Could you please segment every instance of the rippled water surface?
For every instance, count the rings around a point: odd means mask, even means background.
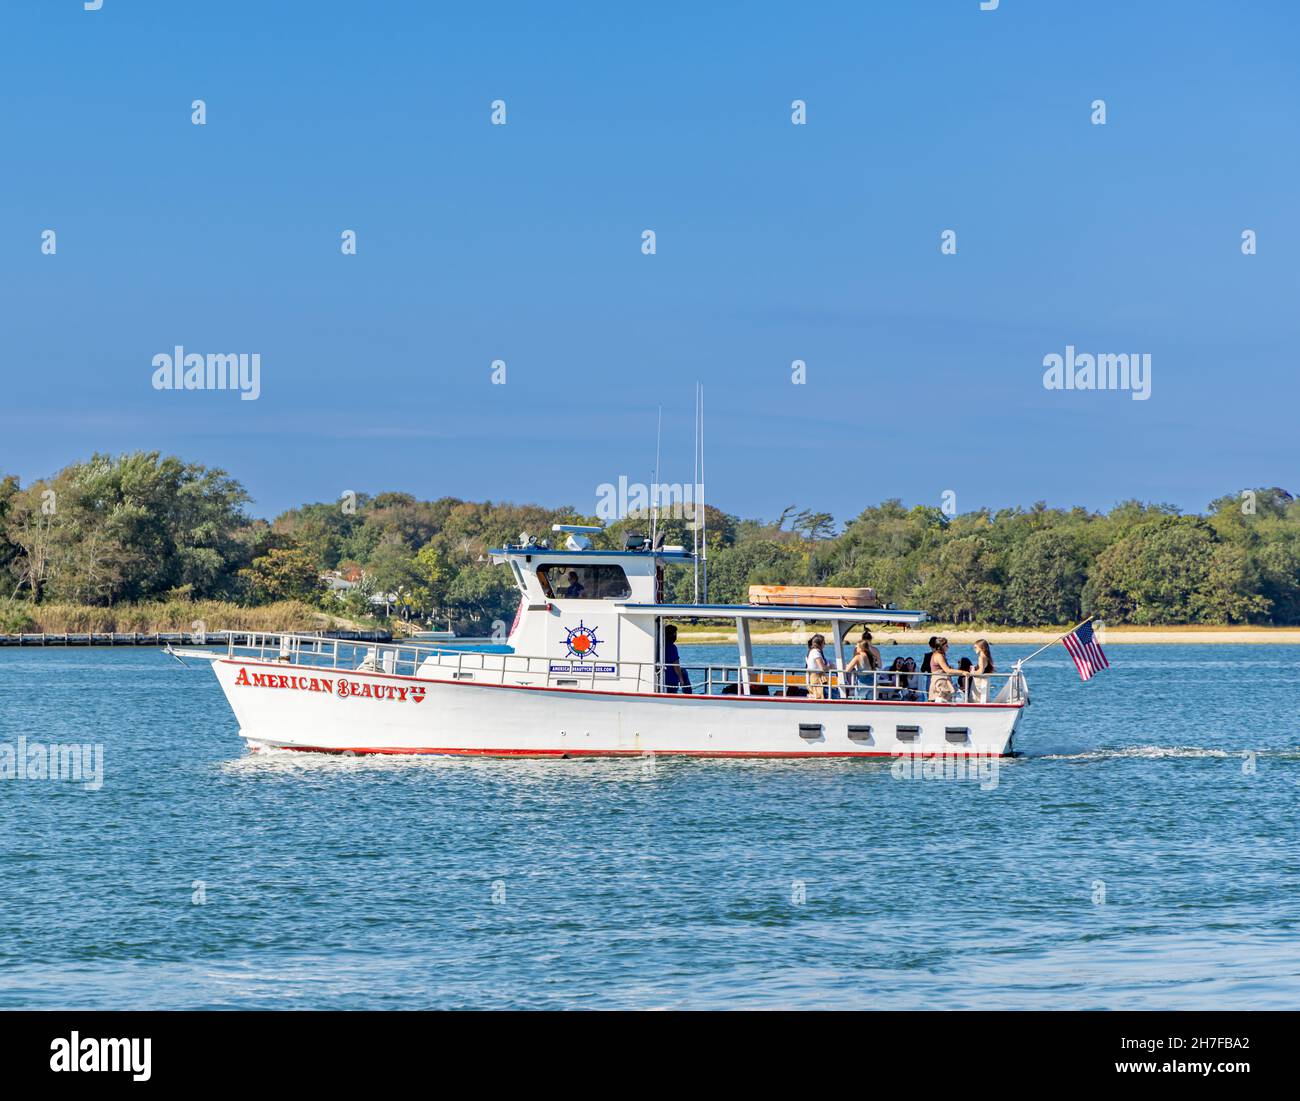
[[[1293,1008],[1300,1004],[1300,859],[1295,812],[1300,791],[1300,646],[1111,646],[1112,670],[1083,685],[1060,647],[1030,664],[1034,700],[1016,744],[1025,757],[1001,764],[995,781],[896,778],[889,762],[595,761],[542,762],[247,755],[211,671],[183,667],[153,650],[0,649],[0,747],[31,741],[103,745],[103,787],[28,779],[0,780],[0,1006],[130,1008],[403,1008],[430,1007]],[[726,660],[727,647],[682,647],[686,661]],[[796,651],[759,647],[759,661],[789,660]],[[1001,666],[1030,648],[996,647]]]

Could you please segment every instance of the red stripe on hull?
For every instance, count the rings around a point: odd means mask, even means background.
[[[835,751],[831,752],[767,751],[611,750],[555,750],[443,748],[337,748],[279,745],[272,748],[304,752],[362,755],[420,755],[489,757],[511,759],[569,759],[583,757],[604,757],[633,758],[679,756],[698,758],[884,758],[910,757],[1015,757],[1014,753],[990,754],[943,751],[932,753],[899,753],[892,751]]]

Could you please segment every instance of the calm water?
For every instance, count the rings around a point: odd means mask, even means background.
[[[1059,646],[1030,665],[1034,701],[1017,744],[1028,756],[1002,765],[996,782],[895,779],[888,762],[775,762],[637,761],[511,762],[247,755],[213,676],[148,650],[0,650],[0,745],[19,739],[103,744],[105,771],[101,790],[42,780],[0,780],[0,1006],[137,1008],[692,1007],[930,1007],[1293,1008],[1300,1004],[1300,861],[1295,814],[1300,789],[1299,646],[1111,646],[1112,670],[1083,685]],[[686,660],[722,659],[728,648],[683,647]],[[1001,666],[1029,648],[995,647]],[[797,655],[769,646],[760,661]]]

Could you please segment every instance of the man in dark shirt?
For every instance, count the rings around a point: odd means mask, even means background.
[[[687,694],[692,692],[688,674],[681,666],[679,653],[676,645],[677,629],[674,625],[667,625],[664,632],[665,644],[663,663],[664,667],[664,683],[665,691],[671,693],[682,692]]]
[[[569,583],[563,595],[567,598],[582,598],[585,592],[585,587],[580,583],[576,572],[571,570],[568,574],[568,579]]]

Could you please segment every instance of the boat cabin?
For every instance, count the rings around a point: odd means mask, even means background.
[[[520,593],[520,605],[505,644],[478,651],[509,656],[484,668],[510,667],[507,683],[657,692],[664,691],[665,626],[672,620],[731,620],[737,630],[738,660],[722,683],[701,684],[695,692],[750,694],[757,690],[767,694],[770,675],[755,669],[751,631],[753,621],[831,622],[829,660],[842,671],[848,629],[861,624],[914,625],[926,621],[926,613],[881,607],[830,607],[824,602],[779,604],[770,589],[764,591],[763,602],[741,605],[664,603],[664,568],[670,564],[694,565],[696,556],[682,547],[655,545],[642,535],[629,535],[622,550],[593,549],[589,537],[603,529],[573,525],[556,525],[554,531],[565,538],[563,547],[522,536],[520,542],[491,550],[491,561],[509,568]],[[464,660],[448,653],[425,664],[443,666],[453,659],[463,679],[476,679]],[[782,684],[790,679],[782,670]]]

